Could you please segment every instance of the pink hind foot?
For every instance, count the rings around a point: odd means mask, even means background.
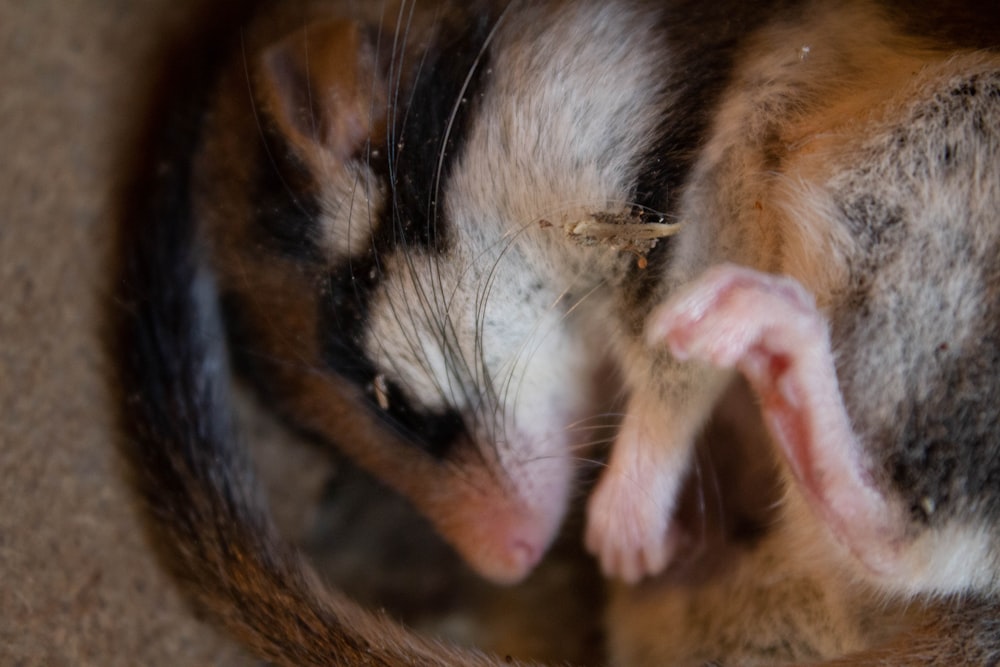
[[[854,434],[839,387],[825,319],[817,309],[811,296],[794,280],[733,266],[721,266],[708,271],[699,281],[655,313],[647,330],[650,343],[666,343],[677,359],[699,359],[717,366],[735,368],[744,374],[759,397],[766,424],[788,462],[793,475],[815,512],[825,521],[836,538],[876,575],[891,570],[898,554],[899,534],[895,513],[871,482],[860,444]]]

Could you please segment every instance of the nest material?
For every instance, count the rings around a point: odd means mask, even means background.
[[[656,246],[660,239],[674,235],[683,227],[681,222],[666,222],[663,214],[655,214],[655,219],[650,221],[650,211],[632,208],[619,214],[605,213],[593,214],[583,220],[579,220],[560,225],[567,236],[575,242],[588,246],[603,245],[620,252],[628,252],[636,256],[639,268],[646,268],[646,256]],[[550,221],[542,220],[539,225],[544,228],[556,227]]]

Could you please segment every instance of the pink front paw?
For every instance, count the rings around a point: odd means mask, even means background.
[[[618,578],[627,583],[635,583],[647,576],[655,575],[665,568],[675,553],[679,538],[678,531],[672,529],[671,510],[632,480],[615,474],[609,469],[589,500],[585,543],[587,548],[599,561],[605,576]]]

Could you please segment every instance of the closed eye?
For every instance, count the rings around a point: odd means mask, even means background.
[[[467,431],[464,420],[459,412],[453,408],[437,409],[421,409],[416,407],[399,385],[388,379],[382,374],[377,374],[367,386],[367,393],[372,411],[390,428],[405,440],[415,445],[437,460],[443,460],[453,451],[453,447]]]

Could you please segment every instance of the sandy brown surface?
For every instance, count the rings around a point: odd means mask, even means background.
[[[99,337],[112,283],[113,213],[123,143],[131,139],[158,33],[182,20],[185,3],[166,0],[0,0],[0,319],[0,665],[252,665],[214,631],[195,620],[150,554],[113,445],[113,399],[106,380],[109,363]]]

